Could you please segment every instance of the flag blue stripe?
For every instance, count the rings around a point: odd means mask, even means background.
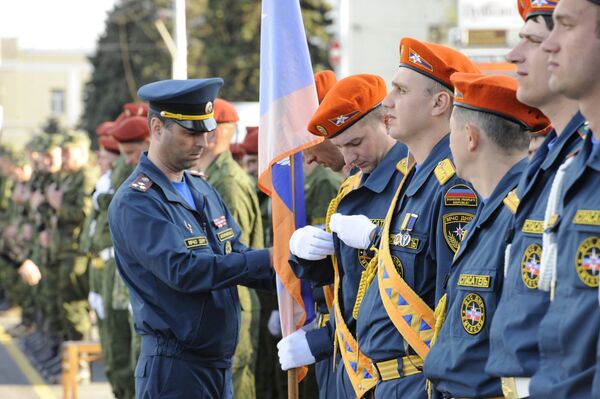
[[[263,0],[262,7],[261,40],[261,54],[260,67],[261,71],[260,88],[260,112],[263,116],[275,101],[306,87],[314,84],[312,69],[306,36],[303,24],[299,0]]]

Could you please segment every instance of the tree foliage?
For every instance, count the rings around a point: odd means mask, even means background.
[[[168,30],[172,31],[172,0],[121,0],[107,16],[105,31],[98,41],[96,52],[90,58],[93,68],[92,76],[85,88],[84,97],[85,105],[81,126],[91,133],[103,121],[115,119],[121,111],[122,103],[137,101],[136,90],[142,85],[153,81],[171,78],[171,56],[155,25],[156,18],[162,19]],[[188,74],[189,78],[220,76],[226,81],[220,95],[230,101],[257,101],[259,88],[261,0],[194,0],[186,3],[188,42]],[[329,68],[328,59],[329,35],[326,28],[332,23],[326,13],[331,9],[327,0],[300,0],[314,71]]]

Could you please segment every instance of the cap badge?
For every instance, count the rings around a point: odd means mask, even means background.
[[[324,126],[320,125],[316,125],[316,129],[318,132],[324,136],[326,136],[328,135],[328,131],[327,130]]]
[[[209,114],[213,112],[213,103],[209,101],[209,102],[206,103],[205,110],[205,114]]]
[[[433,72],[433,66],[425,60],[416,52],[412,49],[409,49],[409,61],[426,69],[430,71],[431,72]]]
[[[345,114],[339,115],[338,117],[330,119],[328,120],[336,126],[339,127],[345,124],[347,120],[359,113],[359,112],[360,111],[356,110],[355,111]]]

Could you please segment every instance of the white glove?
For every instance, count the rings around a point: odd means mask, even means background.
[[[306,337],[306,333],[303,329],[299,329],[281,340],[277,344],[279,360],[283,371],[315,363],[316,359],[311,352]]]
[[[334,250],[332,234],[313,226],[306,226],[295,231],[290,240],[290,252],[294,255],[307,260],[321,260],[334,253]]]
[[[348,246],[359,249],[368,249],[371,242],[371,233],[378,227],[370,221],[370,219],[363,215],[357,215],[347,216],[336,213],[332,215],[330,222],[330,229],[337,234],[339,239],[343,241]]]
[[[103,300],[100,294],[90,291],[88,295],[88,301],[90,305],[90,306],[96,313],[99,319],[102,320],[105,318],[105,314],[104,309]]]
[[[273,310],[270,315],[267,326],[269,331],[273,337],[281,337],[282,335],[281,330],[281,326],[279,312],[278,310]]]
[[[96,183],[95,190],[92,196],[93,205],[96,210],[99,210],[98,197],[100,194],[110,193],[112,189],[111,180],[111,171],[109,170],[100,177]]]

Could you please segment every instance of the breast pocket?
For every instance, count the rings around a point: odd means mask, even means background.
[[[451,329],[454,336],[464,338],[478,336],[488,336],[490,323],[497,306],[497,271],[478,271],[477,273],[461,272],[456,283],[455,292],[456,297],[448,314],[451,321]]]
[[[389,239],[389,244],[391,256],[397,271],[404,280],[414,289],[419,290],[418,283],[425,278],[423,269],[426,244],[427,244],[427,236],[419,234],[391,233]]]
[[[593,212],[579,210],[574,218],[574,222],[568,229],[568,236],[577,238],[573,241],[573,248],[567,248],[568,256],[572,259],[567,259],[569,267],[573,268],[577,276],[574,280],[574,286],[578,288],[597,288],[599,284],[600,268],[600,225],[578,223],[578,216],[583,212]],[[560,260],[560,250],[559,252],[559,262]]]

